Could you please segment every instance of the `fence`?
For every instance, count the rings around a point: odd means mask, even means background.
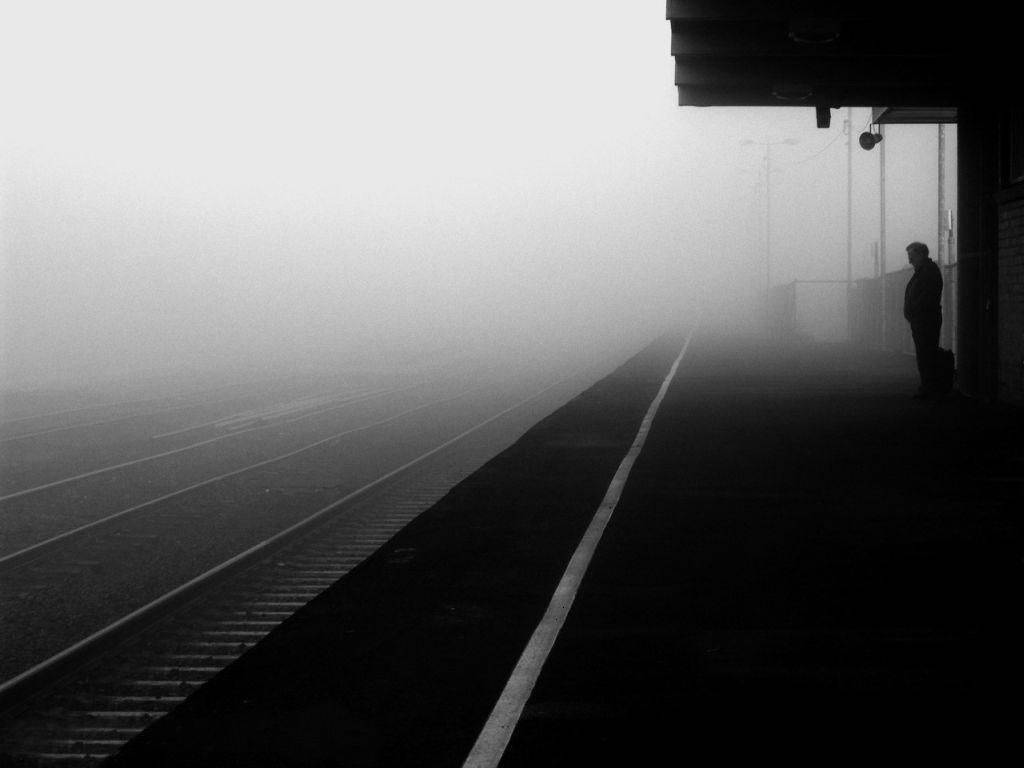
[[[914,348],[909,326],[902,314],[905,288],[914,271],[910,267],[885,275],[884,292],[884,311],[882,311],[882,279],[878,277],[855,281],[851,289],[851,340],[863,345],[913,354]],[[956,264],[941,266],[943,281],[943,322],[939,346],[955,350],[957,341],[957,273]]]
[[[902,314],[905,286],[914,272],[909,268],[885,274],[884,281],[880,276],[852,281],[847,291],[847,281],[796,281],[772,288],[768,297],[768,322],[773,333],[780,336],[812,339],[822,341],[850,341],[860,345],[913,354],[914,349],[909,326]],[[955,264],[941,266],[943,281],[943,321],[940,346],[956,350],[957,272]]]
[[[770,329],[777,336],[809,339],[819,341],[845,341],[848,337],[847,281],[818,281],[798,280],[770,289],[768,301],[768,316]]]

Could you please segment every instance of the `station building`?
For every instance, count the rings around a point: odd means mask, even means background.
[[[947,6],[919,0],[903,0],[882,4],[838,2],[834,0],[667,0],[679,104],[683,106],[800,106],[812,109],[819,128],[829,127],[833,110],[842,107],[871,107],[878,138],[890,124],[955,124],[957,128],[957,176],[956,349],[959,391],[989,401],[1024,404],[1024,92],[1020,87],[1020,29],[1008,17],[1007,7],[988,2]]]

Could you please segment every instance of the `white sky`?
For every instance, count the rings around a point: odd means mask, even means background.
[[[677,108],[664,2],[522,1],[512,5],[463,0],[424,2],[36,2],[0,4],[0,116],[1,382],[64,379],[193,360],[254,356],[283,359],[386,350],[399,357],[412,351],[494,345],[597,344],[602,338],[639,339],[698,312],[739,313],[764,284],[762,151],[739,142],[796,138],[800,143],[777,150],[773,189],[773,271],[779,278],[845,276],[845,148],[839,111],[829,132],[816,130],[810,109],[704,110]],[[890,197],[904,208],[892,237],[934,241],[934,144],[934,128],[899,128],[910,133]],[[877,233],[877,156],[855,148],[857,272],[868,272],[867,244]],[[863,130],[867,112],[859,110],[853,130]]]

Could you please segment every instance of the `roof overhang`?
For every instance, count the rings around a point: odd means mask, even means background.
[[[875,107],[872,111],[872,122],[876,124],[924,124],[957,123],[958,111],[956,107],[925,108],[921,107]]]
[[[1020,98],[1019,89],[1008,89],[1005,82],[1015,47],[1006,13],[992,3],[954,17],[930,0],[892,0],[884,5],[830,0],[667,0],[667,14],[672,30],[671,52],[675,59],[675,79],[680,105],[709,106],[817,106],[820,124],[831,107],[889,105],[883,122],[955,122],[957,106]]]

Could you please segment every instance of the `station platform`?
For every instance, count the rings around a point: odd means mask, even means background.
[[[954,393],[940,400],[915,401],[916,373],[913,358],[837,345],[796,344],[697,333],[680,362],[566,619],[503,753],[502,766],[647,765],[757,758],[821,765],[937,758],[992,765],[1017,752],[1022,665],[1021,606],[1024,602],[1024,419],[1019,411],[984,406]],[[359,566],[110,759],[109,766],[463,766],[684,341],[682,337],[660,339],[525,434]]]

